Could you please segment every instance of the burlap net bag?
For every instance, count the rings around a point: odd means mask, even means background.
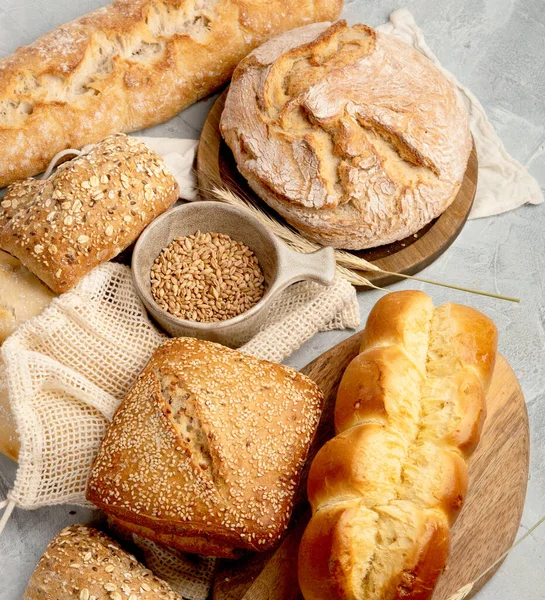
[[[31,509],[47,505],[67,503],[90,506],[84,497],[89,470],[113,413],[156,348],[166,337],[149,320],[134,288],[129,267],[114,263],[106,263],[93,271],[72,290],[53,300],[41,315],[24,324],[3,345],[0,379],[5,381],[20,442],[19,465],[13,489],[9,492],[2,521],[6,521],[14,506]],[[293,285],[284,292],[272,307],[266,327],[241,350],[265,359],[280,361],[320,330],[336,328],[356,328],[359,324],[359,315],[354,288],[344,280],[337,280],[330,288],[306,282]],[[146,540],[135,538],[136,543],[143,549],[149,567],[166,580],[183,596],[191,600],[203,600],[207,596],[214,568],[214,559],[190,556],[164,549]]]

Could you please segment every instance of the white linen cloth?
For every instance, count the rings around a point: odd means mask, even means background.
[[[407,9],[399,9],[391,14],[389,22],[379,26],[378,30],[392,35],[411,45],[427,57],[449,78],[459,91],[469,112],[470,126],[476,146],[478,161],[478,182],[475,200],[468,219],[472,219],[500,214],[514,209],[525,204],[539,204],[543,202],[543,194],[537,181],[530,175],[525,167],[509,155],[500,139],[495,132],[482,105],[470,90],[462,85],[450,72],[443,68],[436,57],[426,43],[423,33],[416,24],[412,15]]]

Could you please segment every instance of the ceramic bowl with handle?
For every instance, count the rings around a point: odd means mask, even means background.
[[[220,202],[210,201],[200,201],[174,207],[154,220],[140,236],[134,248],[132,260],[132,275],[137,290],[150,315],[172,336],[186,336],[218,342],[233,347],[238,347],[253,337],[263,325],[271,305],[280,292],[293,283],[305,280],[312,280],[325,285],[333,284],[335,274],[335,257],[333,248],[325,248],[310,254],[305,254],[292,250],[266,228],[250,211]],[[152,296],[150,275],[153,264],[163,248],[169,245],[175,237],[192,235],[198,231],[224,233],[248,246],[256,255],[265,278],[265,291],[263,297],[251,308],[238,316],[219,322],[196,322],[177,317],[159,307]]]

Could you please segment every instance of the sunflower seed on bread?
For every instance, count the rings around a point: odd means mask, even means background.
[[[16,257],[56,293],[66,292],[96,266],[111,259],[132,243],[152,220],[172,205],[178,199],[178,184],[160,156],[136,139],[125,135],[113,135],[95,145],[89,152],[63,164],[47,180],[27,179],[10,186],[0,206],[0,247]]]
[[[121,548],[119,544],[103,533],[95,529],[79,525],[74,525],[64,529],[51,541],[39,562],[28,584],[23,600],[115,600],[119,598],[134,600],[183,600],[178,594],[171,590],[167,583],[155,576],[133,556]]]

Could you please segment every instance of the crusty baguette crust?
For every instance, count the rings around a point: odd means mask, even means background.
[[[227,96],[220,126],[223,136],[233,153],[240,171],[257,194],[292,225],[311,239],[324,245],[352,249],[374,247],[405,238],[441,214],[455,198],[463,179],[472,145],[467,112],[454,86],[437,67],[415,49],[394,37],[359,24],[349,28],[343,20],[328,28],[323,24],[308,25],[283,34],[264,44],[238,64]]]
[[[160,156],[133,137],[119,134],[107,138],[92,148],[89,153],[64,163],[46,180],[29,179],[18,182],[9,187],[0,207],[0,247],[19,259],[26,267],[58,294],[67,291],[96,266],[113,258],[132,243],[152,220],[171,206],[178,198],[178,184]]]
[[[485,396],[494,368],[498,332],[490,319],[475,309],[449,303],[435,309],[430,298],[419,291],[389,293],[377,303],[370,313],[363,335],[360,352],[347,367],[339,386],[335,410],[336,435],[319,450],[310,468],[307,489],[313,515],[301,542],[298,567],[300,587],[306,600],[428,600],[448,557],[449,531],[463,504],[467,489],[467,462],[478,442],[486,411]]]
[[[107,535],[92,528],[78,525],[65,528],[51,541],[39,562],[30,580],[22,600],[111,600],[117,591],[117,598],[129,598],[141,600],[183,600],[166,583],[157,577]]]
[[[150,539],[184,551],[232,558],[240,549],[265,550],[277,541],[287,525],[303,465],[319,419],[323,398],[316,384],[293,369],[254,358],[216,344],[188,338],[175,338],[159,348],[115,414],[90,475],[87,498],[128,529]]]
[[[163,122],[224,84],[239,60],[260,43],[272,35],[313,21],[336,19],[342,7],[342,0],[180,0],[117,0],[111,4],[63,25],[0,61],[0,187],[43,171],[52,157],[60,150],[96,143],[112,133],[133,131]]]

